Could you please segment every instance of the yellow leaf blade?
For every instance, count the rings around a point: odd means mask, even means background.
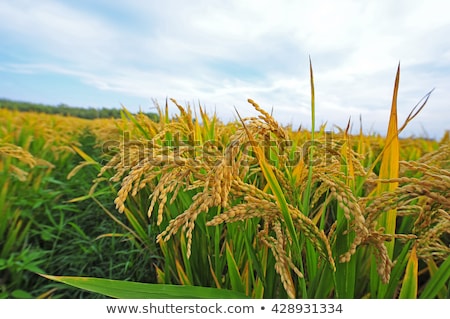
[[[405,276],[404,277],[402,286],[399,297],[403,299],[413,299],[417,298],[418,284],[418,258],[416,252],[416,246],[414,245],[411,252],[406,268]]]

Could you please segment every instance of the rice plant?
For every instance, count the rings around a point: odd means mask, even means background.
[[[234,290],[255,298],[363,298],[419,297],[418,282],[423,279],[429,286],[434,284],[433,274],[448,260],[449,204],[448,199],[448,142],[414,145],[415,154],[400,154],[401,143],[417,143],[398,139],[399,132],[424,108],[429,96],[413,110],[403,126],[398,128],[396,106],[400,68],[397,72],[387,137],[350,135],[348,128],[337,133],[314,130],[314,81],[311,67],[312,119],[312,132],[298,131],[282,126],[253,100],[247,101],[259,113],[259,117],[241,118],[235,123],[223,124],[215,116],[209,117],[199,105],[200,117],[194,116],[191,106],[184,107],[171,99],[181,114],[170,120],[168,116],[168,100],[164,110],[159,106],[160,122],[154,122],[143,116],[133,116],[124,108],[123,139],[117,146],[116,152],[99,173],[113,172],[112,182],[121,182],[115,201],[117,210],[126,215],[140,240],[145,242],[147,222],[157,233],[156,238],[164,258],[155,264],[159,283],[203,286]],[[448,274],[440,286],[442,295],[448,287]]]
[[[431,92],[415,107],[401,125],[396,116],[400,71],[398,67],[386,135],[364,135],[361,127],[359,134],[351,134],[349,122],[345,128],[329,131],[325,125],[316,128],[314,75],[310,66],[311,100],[311,130],[283,126],[254,100],[248,99],[248,106],[257,112],[258,116],[243,118],[236,109],[237,121],[224,123],[214,114],[209,116],[201,106],[182,106],[174,99],[167,100],[164,107],[155,102],[159,114],[155,119],[142,113],[132,114],[124,107],[120,119],[77,120],[51,116],[2,111],[0,157],[1,185],[0,204],[8,214],[1,217],[0,241],[9,252],[2,255],[1,266],[15,243],[15,252],[26,251],[23,245],[34,232],[59,239],[62,232],[77,239],[71,241],[86,252],[98,249],[98,258],[110,261],[108,278],[81,279],[73,273],[53,273],[43,277],[112,297],[204,298],[448,298],[450,289],[450,225],[448,191],[450,185],[448,132],[441,141],[398,137],[403,129],[424,109]],[[12,204],[10,197],[30,190],[22,185],[23,181],[29,182],[33,194],[48,196],[48,183],[59,183],[59,188],[45,205],[42,199],[35,207],[47,207],[44,215],[54,232],[27,215],[22,206]],[[55,249],[52,259],[36,255],[33,271],[43,273],[52,260],[69,260],[70,249]],[[69,208],[85,216],[92,212],[100,221],[94,225],[75,218],[68,220],[66,214]],[[106,243],[130,250],[129,258],[124,265],[117,252],[115,260]],[[83,275],[101,278],[102,271],[83,269]],[[81,136],[87,131],[94,140],[90,148]],[[93,245],[87,232],[93,229],[97,232],[95,242],[103,244]],[[178,115],[169,116],[169,102],[178,109]],[[137,280],[150,284],[129,283],[110,279]],[[99,222],[103,219],[114,222],[114,227]],[[61,181],[56,172],[64,172],[65,184]],[[72,183],[81,188],[75,193],[71,187]],[[68,165],[75,157],[79,165]],[[44,296],[54,294],[41,290]]]
[[[103,120],[90,121],[74,118],[29,112],[25,113],[0,109],[0,298],[71,297],[91,297],[96,296],[84,291],[64,288],[37,275],[46,272],[59,275],[94,276],[109,278],[154,281],[155,275],[153,270],[142,271],[138,265],[144,264],[154,256],[142,258],[141,251],[130,241],[124,241],[119,237],[113,236],[120,226],[105,216],[103,212],[96,203],[78,203],[70,202],[74,197],[87,194],[91,186],[90,183],[98,171],[86,166],[77,175],[77,179],[67,179],[74,167],[79,164],[78,152],[84,150],[97,158],[102,150],[96,143],[95,133],[100,137],[105,133]],[[100,200],[109,201],[113,204],[113,192],[97,196]]]

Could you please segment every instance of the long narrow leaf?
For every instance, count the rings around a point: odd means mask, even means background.
[[[404,277],[402,286],[399,297],[403,299],[413,299],[417,298],[418,282],[418,260],[416,252],[416,246],[413,246],[410,255],[406,269],[405,275]]]
[[[132,114],[122,105],[122,111],[126,114],[127,118],[133,122],[133,123],[139,130],[144,136],[146,139],[151,140],[151,136],[148,133],[140,124],[136,119],[134,115]]]
[[[245,291],[245,287],[240,275],[239,269],[236,262],[234,258],[231,250],[228,244],[226,246],[226,255],[228,267],[228,272],[232,286],[234,291],[238,291],[243,293]]]
[[[397,100],[400,76],[400,65],[399,63],[396,75],[392,103],[390,117],[386,139],[386,144],[384,146],[379,175],[379,179],[396,179],[399,175],[399,145],[397,115]],[[384,213],[379,217],[378,224],[381,227],[385,229],[385,233],[391,235],[395,234],[397,210],[395,208]],[[374,272],[376,265],[375,261],[373,259],[372,263],[371,280],[377,281],[377,284],[371,282],[372,293],[374,293],[374,288],[378,288],[377,293],[378,297],[384,297],[387,287],[387,286],[382,283],[381,279],[375,279]],[[380,194],[386,191],[393,192],[398,186],[398,182],[394,182],[390,183],[378,183],[377,194]],[[389,257],[392,261],[394,249],[395,240],[385,243]]]
[[[446,284],[450,284],[450,257],[449,256],[440,266],[436,273],[432,276],[422,292],[418,298],[424,299],[428,299],[435,298],[439,292]]]
[[[192,285],[192,283],[189,278],[180,262],[177,259],[176,262],[176,267],[179,280],[183,285]]]
[[[399,86],[400,72],[400,66],[399,64],[397,71],[394,88],[389,124],[386,139],[386,143],[381,163],[379,178],[382,179],[394,179],[399,177],[399,150],[400,148],[398,135],[397,112],[397,99]],[[387,213],[381,215],[379,223],[379,227],[384,227],[387,234],[395,234],[396,218],[396,209],[388,211]],[[378,194],[379,194],[385,191],[392,191],[396,189],[398,185],[397,181],[392,183],[379,183],[378,188]],[[390,258],[394,257],[393,256],[394,240],[386,244]]]
[[[247,298],[244,294],[234,291],[213,288],[193,286],[181,286],[161,284],[150,284],[97,278],[62,276],[40,275],[48,279],[67,284],[68,285],[97,293],[110,297],[122,299],[210,299],[230,299]]]
[[[395,293],[402,276],[404,273],[408,260],[408,253],[411,247],[412,242],[407,242],[402,249],[396,260],[395,264],[391,272],[390,281],[386,290],[384,298],[394,298]]]

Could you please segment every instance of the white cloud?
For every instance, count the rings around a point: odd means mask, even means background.
[[[399,99],[400,115],[407,114],[410,108],[431,88],[438,87],[430,100],[434,112],[423,118],[425,125],[440,124],[430,129],[437,134],[448,128],[441,118],[448,116],[450,55],[448,49],[450,28],[443,1],[293,1],[201,1],[191,2],[170,0],[154,2],[131,0],[120,5],[116,2],[104,1],[99,5],[124,13],[124,22],[101,11],[95,11],[86,3],[84,7],[68,2],[43,0],[39,1],[0,1],[0,36],[7,37],[10,45],[17,45],[29,53],[21,53],[21,60],[0,68],[25,72],[52,72],[73,76],[99,89],[132,96],[163,99],[167,96],[190,102],[199,100],[229,120],[234,117],[234,104],[250,114],[252,108],[245,103],[250,96],[267,109],[274,107],[275,117],[281,122],[301,121],[307,127],[310,101],[308,65],[308,55],[311,55],[315,72],[317,120],[345,126],[349,117],[356,123],[360,114],[368,127],[373,124],[376,131],[383,132],[387,123],[397,62],[402,61],[402,74]]]

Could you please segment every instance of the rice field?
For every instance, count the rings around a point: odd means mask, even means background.
[[[121,119],[86,120],[61,116],[0,110],[0,296],[6,298],[34,298],[83,297],[79,292],[87,290],[104,296],[125,298],[450,298],[450,292],[450,160],[449,132],[439,141],[416,138],[398,138],[402,130],[420,112],[426,112],[425,102],[413,110],[404,123],[398,123],[396,108],[398,76],[395,85],[390,119],[386,119],[387,134],[379,135],[350,134],[349,127],[329,132],[325,126],[315,127],[314,85],[311,69],[312,131],[280,125],[263,107],[250,99],[248,106],[258,112],[258,116],[242,119],[236,110],[239,121],[224,123],[213,114],[207,114],[201,106],[182,106],[173,99],[158,107],[159,118],[155,120],[143,114],[132,114],[124,107]],[[67,241],[85,240],[77,247],[79,260],[96,250],[98,260],[109,260],[103,271],[93,267],[79,272],[55,267],[55,261],[69,263],[69,256],[75,253]],[[169,104],[178,107],[178,116],[169,116]],[[67,292],[61,282],[78,288]],[[96,218],[96,226],[88,223],[89,218]],[[146,282],[137,287],[133,281]],[[89,234],[84,227],[95,230]],[[161,293],[161,285],[168,289]]]

